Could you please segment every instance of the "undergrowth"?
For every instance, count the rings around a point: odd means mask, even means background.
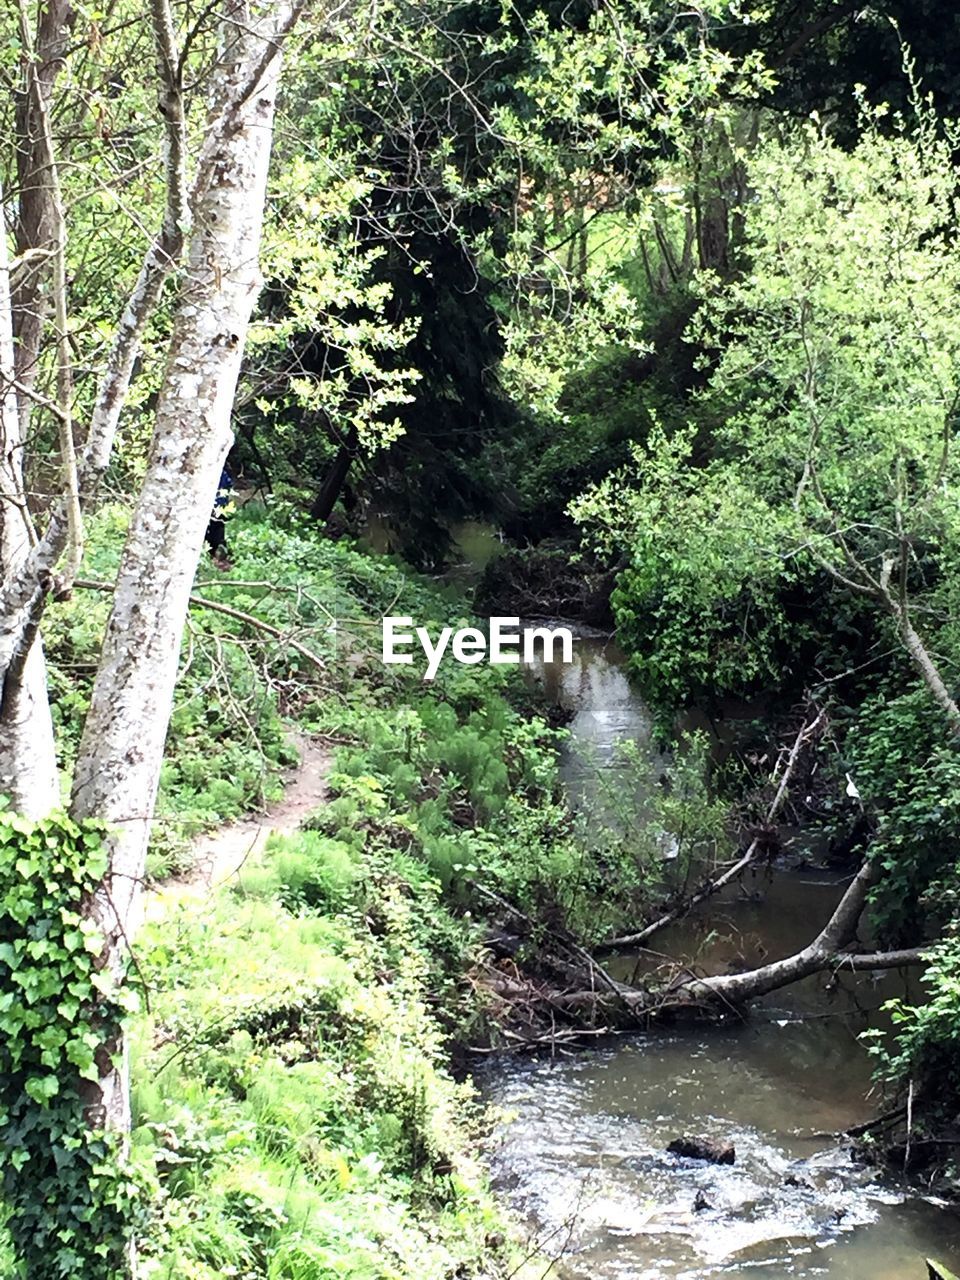
[[[412,669],[382,665],[379,618],[391,612],[454,625],[462,600],[392,561],[322,537],[291,513],[251,507],[230,522],[231,568],[201,567],[194,594],[233,611],[192,608],[164,767],[150,870],[160,883],[136,955],[148,1000],[133,1032],[134,1154],[153,1190],[151,1226],[142,1243],[144,1275],[189,1280],[228,1276],[252,1280],[416,1280],[513,1274],[514,1263],[474,1154],[482,1117],[469,1088],[449,1074],[450,1049],[488,1037],[487,1012],[469,975],[484,961],[487,932],[505,910],[533,925],[522,944],[532,955],[554,932],[591,941],[634,920],[651,894],[664,892],[663,830],[679,832],[671,875],[688,875],[692,859],[722,841],[721,810],[706,796],[697,746],[679,761],[666,791],[652,775],[665,766],[625,751],[619,817],[572,811],[557,769],[563,734],[530,712],[533,698],[514,669],[446,664],[430,686]],[[268,803],[292,754],[283,727],[291,721],[336,748],[325,800],[298,835],[272,839],[262,857],[246,862],[234,883],[204,896],[163,875],[182,864],[190,835]],[[58,606],[48,645],[60,724],[75,747],[109,594],[79,595]],[[108,579],[116,563],[124,516],[108,509],[92,528],[90,577]]]
[[[135,1150],[158,1179],[154,1224],[144,1247],[146,1275],[203,1280],[217,1276],[369,1280],[500,1274],[509,1269],[498,1219],[473,1155],[479,1117],[469,1086],[456,1084],[445,1067],[446,1045],[436,1005],[457,1002],[454,967],[468,944],[468,929],[447,919],[441,959],[422,921],[444,917],[437,886],[424,876],[403,879],[387,858],[363,859],[347,845],[311,832],[272,841],[262,859],[207,902],[174,897],[142,942],[141,962],[152,990],[150,1013],[138,1025],[134,1050]],[[449,969],[447,985],[437,982],[437,965]]]

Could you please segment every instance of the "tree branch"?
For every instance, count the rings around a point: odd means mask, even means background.
[[[663,915],[640,931],[610,939],[595,949],[601,954],[611,951],[641,946],[652,936],[668,925],[686,914],[701,902],[714,895],[734,880],[754,861],[760,842],[759,836],[752,841],[742,857],[718,877],[684,903]],[[795,739],[776,793],[766,812],[765,825],[772,824],[783,803],[803,745],[814,735],[826,714],[821,710],[813,721],[804,724]]]
[[[40,153],[45,170],[46,202],[50,214],[52,245],[52,283],[57,356],[56,399],[66,524],[66,544],[67,560],[60,589],[67,591],[79,568],[83,552],[83,525],[80,505],[77,463],[72,416],[72,354],[70,345],[67,288],[66,246],[67,232],[58,167],[54,151],[47,101],[39,79],[33,36],[24,0],[19,0],[18,13],[20,36],[34,117],[39,135]]]
[[[189,600],[191,606],[203,608],[227,616],[271,637],[300,655],[318,670],[327,673],[328,667],[322,658],[276,627],[253,615],[225,604],[191,593]],[[77,588],[112,594],[115,585],[105,581],[78,578],[74,584]]]

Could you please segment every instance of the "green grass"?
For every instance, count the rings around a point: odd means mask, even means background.
[[[275,842],[235,889],[222,889],[206,902],[174,901],[163,918],[151,924],[140,944],[141,964],[151,989],[150,1010],[138,1020],[133,1039],[135,1151],[157,1180],[155,1227],[145,1246],[146,1275],[195,1279],[220,1276],[439,1280],[452,1274],[496,1273],[507,1259],[490,1255],[485,1239],[501,1225],[471,1150],[481,1118],[469,1086],[455,1083],[445,1068],[445,1037],[432,1006],[435,956],[428,952],[421,920],[443,914],[435,887],[407,883],[385,862],[358,886],[356,864],[333,842],[309,833]],[[337,895],[349,884],[353,906]]]
[[[378,620],[387,611],[450,624],[466,612],[462,601],[391,561],[321,537],[291,516],[253,509],[231,523],[232,570],[226,576],[204,566],[196,592],[296,634],[325,667],[215,611],[192,612],[164,768],[152,866],[156,876],[178,864],[192,834],[269,802],[288,750],[283,721],[330,735],[337,744],[325,802],[298,835],[272,839],[231,885],[206,897],[161,895],[136,946],[145,1004],[131,1031],[135,1156],[151,1188],[152,1226],[142,1245],[144,1276],[173,1279],[432,1280],[513,1275],[516,1262],[499,1215],[474,1155],[485,1122],[469,1086],[454,1081],[448,1069],[451,1047],[486,1035],[486,1012],[466,977],[482,943],[489,900],[480,890],[506,896],[533,915],[565,921],[587,939],[630,918],[646,883],[636,850],[585,843],[567,807],[557,770],[558,733],[530,713],[529,697],[515,671],[448,664],[430,687],[415,670],[382,666]],[[48,645],[67,754],[79,731],[108,596],[58,605]],[[91,527],[91,576],[109,576],[122,535],[123,517],[108,510]]]

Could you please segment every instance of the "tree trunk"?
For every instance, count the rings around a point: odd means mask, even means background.
[[[242,2],[225,5],[219,60],[212,79],[210,97],[213,118],[239,93],[239,106],[210,156],[210,181],[198,191],[185,280],[177,306],[145,480],[127,538],[75,774],[71,810],[75,817],[96,816],[114,825],[109,872],[91,910],[107,939],[107,961],[117,973],[124,967],[126,948],[137,929],[141,884],[190,591],[222,465],[232,439],[230,417],[249,318],[261,285],[258,256],[280,57],[277,30],[288,26],[289,6],[277,6],[269,33]],[[105,1063],[88,1108],[91,1122],[123,1129],[129,1126],[128,1089],[122,1062]],[[262,70],[251,92],[241,90],[258,67]]]
[[[24,438],[28,434],[31,405],[29,393],[35,382],[43,332],[50,307],[45,295],[56,234],[56,221],[47,169],[47,137],[42,113],[49,107],[56,79],[63,65],[63,53],[73,16],[72,0],[48,0],[39,7],[34,50],[23,47],[20,52],[22,82],[15,96],[15,133],[17,144],[18,215],[15,227],[15,246],[21,261],[12,284],[13,326],[16,343],[15,365],[19,386],[19,407]]]
[[[316,520],[324,523],[329,519],[338,498],[342,490],[354,458],[357,444],[356,431],[351,431],[348,437],[340,447],[311,506],[310,514]]]
[[[50,168],[50,142],[46,114],[62,61],[62,52],[72,15],[70,0],[51,0],[39,10],[35,48],[28,39],[21,44],[21,83],[15,96],[15,126],[18,191],[15,241],[19,262],[13,280],[9,271],[5,236],[0,251],[0,373],[4,397],[0,410],[0,495],[0,577],[5,587],[23,571],[35,539],[28,508],[23,469],[24,446],[29,436],[31,401],[49,303],[44,293],[57,247],[59,229]],[[33,592],[23,608],[4,620],[0,633],[13,629],[10,653],[0,679],[0,790],[15,810],[29,817],[41,817],[58,805],[60,797],[53,729],[47,694],[46,669],[38,627],[46,583]]]
[[[42,656],[23,661],[37,627],[54,584],[57,565],[72,540],[75,552],[67,577],[76,569],[77,527],[84,506],[92,499],[108,462],[144,330],[181,251],[187,214],[185,166],[186,130],[173,22],[168,0],[151,0],[151,14],[158,55],[165,131],[166,202],[162,226],[145,254],[138,278],[120,318],[98,389],[82,450],[73,463],[72,485],[54,502],[43,537],[37,541],[30,532],[27,553],[0,562],[0,690],[8,687],[8,674],[24,667],[22,679],[30,692],[15,717],[16,733],[0,734],[0,791],[6,778],[22,778],[16,794],[29,797],[34,793],[21,762],[28,759],[35,736],[27,727],[32,709],[39,709],[46,698]],[[47,190],[43,205],[46,220],[57,223],[58,207],[53,188],[57,176],[42,84],[33,83],[34,124],[40,135],[33,144],[45,154]],[[20,441],[24,441],[28,418],[20,402]],[[4,493],[19,495],[21,487],[7,488],[10,477],[4,474]],[[21,391],[32,392],[29,380],[20,383]],[[61,421],[61,441],[71,426]],[[20,466],[21,448],[16,451],[17,476]],[[26,15],[21,8],[21,27],[26,30]],[[15,369],[12,355],[6,365]],[[36,735],[46,738],[42,727]],[[7,460],[15,455],[7,448]],[[13,439],[8,428],[5,439]]]
[[[960,734],[960,709],[948,689],[936,665],[930,656],[921,638],[913,626],[906,611],[901,605],[895,608],[896,622],[905,648],[935,701],[944,713],[954,734]]]
[[[60,801],[52,721],[47,696],[45,663],[36,626],[22,627],[13,657],[0,682],[0,793],[7,797],[13,809],[29,817],[41,817]],[[15,360],[6,236],[0,235],[0,432],[0,574],[4,583],[17,574],[28,554],[33,534],[23,479],[24,424],[14,387]]]
[[[551,1019],[559,1010],[580,1025],[586,1020],[589,1035],[597,1034],[597,1013],[603,1008],[612,1027],[644,1027],[657,1017],[668,1017],[679,1009],[703,1008],[708,1011],[739,1010],[751,1001],[817,973],[828,971],[866,972],[924,964],[926,959],[921,949],[854,953],[843,950],[854,940],[868,892],[878,875],[873,864],[865,862],[816,940],[799,952],[746,973],[700,978],[686,976],[659,990],[640,989],[613,980],[587,957],[588,965],[570,974],[578,979],[578,989],[559,990],[493,971],[484,985],[493,995],[517,1007],[528,1019],[531,1014]],[[540,1033],[536,1029],[531,1042],[540,1043]]]

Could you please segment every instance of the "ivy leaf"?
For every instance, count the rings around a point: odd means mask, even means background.
[[[26,1093],[35,1101],[46,1106],[60,1091],[60,1081],[56,1075],[50,1074],[44,1076],[32,1077],[26,1081],[24,1088]]]

